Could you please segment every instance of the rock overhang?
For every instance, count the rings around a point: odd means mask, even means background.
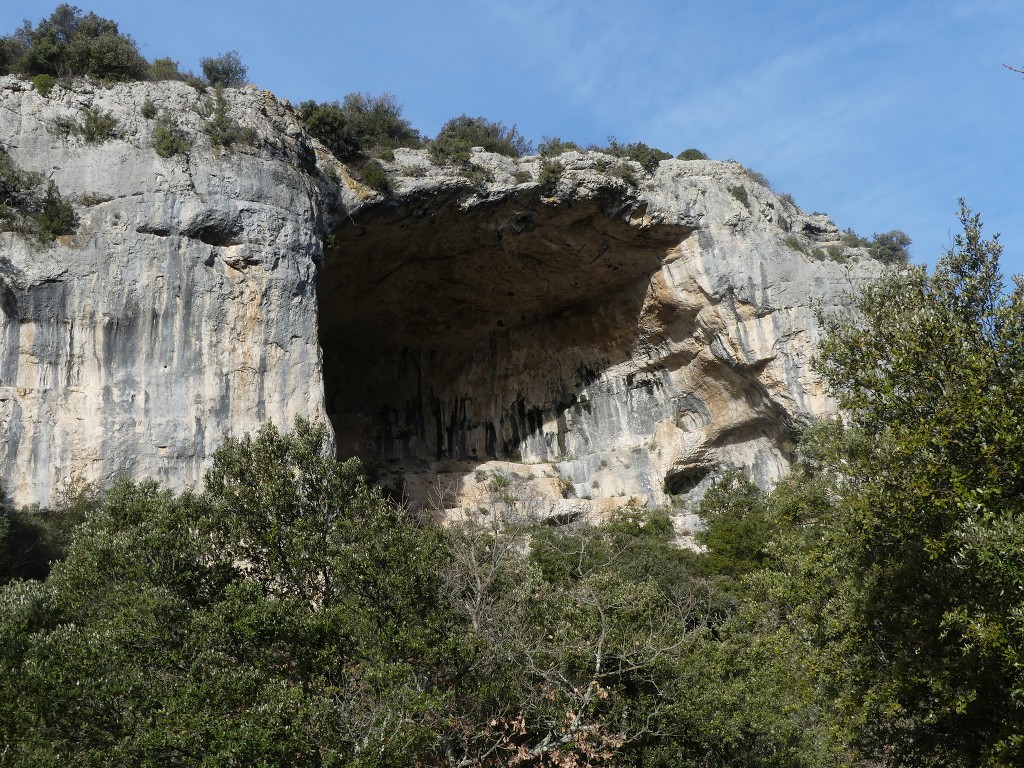
[[[70,475],[104,484],[121,475],[157,478],[176,489],[198,484],[218,441],[270,421],[286,428],[296,417],[333,418],[341,455],[359,452],[415,484],[449,471],[464,495],[481,484],[475,478],[499,466],[573,502],[663,502],[696,494],[720,466],[739,466],[763,484],[785,471],[790,423],[836,411],[810,367],[818,330],[811,305],[846,306],[841,294],[876,273],[878,265],[855,253],[845,265],[812,255],[840,240],[828,217],[806,215],[747,176],[737,163],[664,161],[651,174],[636,164],[592,152],[516,159],[474,152],[472,180],[454,166],[433,166],[423,151],[399,150],[385,163],[395,191],[383,196],[363,187],[303,129],[287,105],[253,88],[224,92],[234,117],[255,131],[255,144],[231,151],[212,146],[202,130],[201,95],[179,83],[57,86],[47,99],[16,78],[0,79],[0,124],[13,157],[25,168],[50,172],[79,214],[80,230],[41,253],[6,233],[0,376],[3,482],[18,503],[45,503]],[[55,138],[46,126],[89,105],[112,112],[122,128],[116,139],[97,145]],[[158,158],[140,108],[147,99],[174,115],[193,145],[186,157]],[[559,165],[558,178],[540,183],[544,163]],[[743,202],[731,191],[741,184],[748,190]]]

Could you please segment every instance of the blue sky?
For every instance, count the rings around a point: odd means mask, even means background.
[[[767,175],[777,191],[791,193],[803,209],[829,212],[837,224],[865,235],[900,228],[912,236],[914,261],[934,263],[957,230],[956,201],[960,195],[983,216],[988,234],[1003,232],[1005,272],[1024,272],[1024,220],[1022,216],[1024,78],[1003,68],[1004,63],[1024,67],[1024,3],[1019,0],[814,0],[620,1],[477,0],[360,2],[233,0],[79,0],[81,7],[117,21],[149,58],[168,56],[197,71],[199,58],[237,48],[254,83],[292,101],[341,99],[349,91],[394,92],[413,124],[430,136],[450,117],[464,113],[512,124],[537,143],[544,135],[603,145],[612,134],[623,142],[642,141],[674,153],[695,146],[717,159],[734,159]],[[25,17],[35,22],[51,13],[57,2],[2,0],[0,29],[9,34]]]

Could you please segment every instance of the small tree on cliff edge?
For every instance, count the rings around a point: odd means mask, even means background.
[[[201,69],[206,80],[211,86],[238,87],[245,85],[247,76],[247,66],[243,64],[237,50],[232,50],[214,57],[205,57],[200,60]]]

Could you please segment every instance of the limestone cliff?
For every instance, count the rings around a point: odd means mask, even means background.
[[[22,167],[48,174],[76,204],[78,232],[42,249],[17,233],[0,234],[0,480],[17,503],[48,503],[55,488],[71,474],[103,484],[120,475],[157,478],[175,489],[198,483],[218,440],[269,420],[286,427],[297,416],[332,420],[341,454],[359,453],[385,473],[403,479],[413,500],[425,501],[430,487],[447,489],[449,505],[470,504],[495,471],[528,481],[549,514],[575,514],[582,504],[615,505],[634,497],[657,504],[700,491],[719,470],[737,465],[764,484],[786,471],[795,426],[836,410],[810,366],[819,333],[813,307],[844,307],[846,293],[880,271],[879,263],[839,244],[839,233],[825,215],[804,213],[760,184],[736,163],[664,160],[655,171],[597,153],[567,153],[553,162],[474,153],[471,173],[432,165],[424,151],[398,150],[386,165],[396,188],[386,195],[365,188],[304,132],[287,104],[251,87],[225,93],[232,118],[250,131],[250,144],[215,147],[204,133],[204,96],[181,83],[56,87],[46,99],[18,79],[0,78],[0,143]],[[97,144],[54,132],[54,121],[73,118],[89,105],[112,113],[119,135]],[[188,152],[163,159],[152,150],[153,120],[141,116],[145,101],[176,120],[192,145]]]

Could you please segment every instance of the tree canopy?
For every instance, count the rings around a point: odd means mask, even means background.
[[[981,219],[961,202],[959,217],[963,230],[930,276],[922,267],[896,272],[860,296],[861,323],[835,322],[823,351],[824,370],[862,439],[857,450],[846,455],[841,546],[851,570],[849,616],[854,650],[851,680],[868,707],[868,739],[883,747],[895,765],[1019,765],[1024,757],[1024,685],[1019,662],[1024,646],[1020,596],[1024,591],[1024,408],[1024,286],[1018,279],[1007,292],[999,269],[1000,242],[983,238]]]
[[[119,81],[145,79],[148,69],[148,63],[131,37],[120,33],[117,23],[91,13],[85,14],[76,6],[61,3],[50,16],[34,27],[28,21],[13,34],[5,38],[0,46],[0,65],[5,73],[45,74],[57,77],[86,76]]]

